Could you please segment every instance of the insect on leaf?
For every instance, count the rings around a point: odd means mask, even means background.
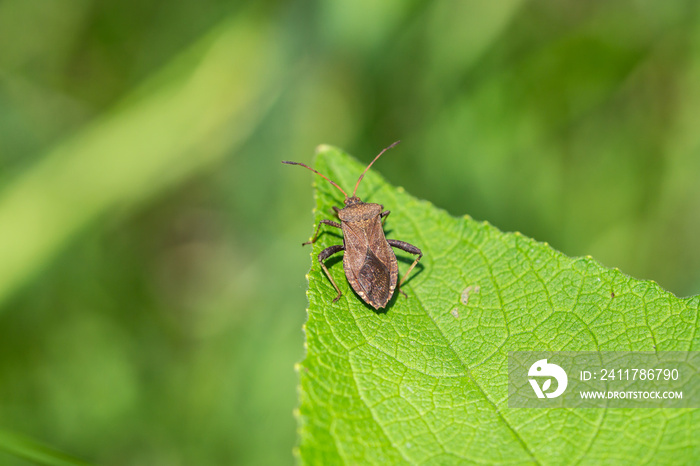
[[[509,351],[673,351],[700,350],[698,326],[698,297],[679,299],[652,282],[634,279],[616,270],[604,268],[590,257],[570,258],[546,245],[516,233],[503,233],[491,225],[465,217],[455,217],[392,186],[380,176],[381,162],[368,173],[357,195],[367,202],[379,202],[392,212],[386,223],[387,236],[410,242],[423,250],[423,258],[404,288],[409,298],[397,294],[382,313],[369,308],[349,288],[340,261],[329,261],[329,269],[344,295],[335,304],[331,302],[336,293],[315,260],[321,249],[343,241],[337,234],[323,233],[313,248],[308,292],[307,353],[300,365],[299,458],[305,464],[391,464],[414,463],[447,464],[481,463],[592,464],[613,460],[629,464],[665,462],[671,457],[678,464],[694,463],[700,453],[700,413],[696,410],[672,409],[607,410],[603,409],[545,410],[511,409],[507,403],[507,356]],[[343,186],[351,188],[364,166],[337,149],[323,146],[317,155],[316,168]],[[315,222],[330,216],[332,206],[342,206],[342,195],[324,180],[316,180]],[[405,273],[411,258],[398,251],[400,275]]]

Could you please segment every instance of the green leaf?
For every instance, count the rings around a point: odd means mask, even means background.
[[[372,169],[357,192],[364,201],[381,203],[392,212],[384,225],[388,237],[407,241],[422,249],[424,257],[404,287],[408,299],[397,293],[385,311],[375,312],[350,289],[339,261],[327,260],[330,272],[344,295],[332,304],[336,293],[315,259],[323,248],[342,242],[335,229],[325,227],[313,250],[308,293],[307,356],[299,366],[301,388],[299,414],[300,434],[299,457],[306,464],[369,464],[414,463],[444,464],[487,463],[596,464],[603,462],[691,464],[700,454],[700,411],[687,409],[509,409],[507,405],[507,355],[509,351],[551,351],[700,350],[698,331],[698,297],[680,299],[661,289],[655,282],[634,279],[615,269],[606,269],[590,257],[571,258],[519,233],[504,233],[489,224],[466,217],[457,218],[390,185]],[[352,189],[363,166],[338,150],[323,145],[317,154],[316,168],[346,189]],[[316,221],[332,217],[332,206],[342,206],[342,194],[320,177],[316,177]],[[398,250],[401,277],[414,258]]]

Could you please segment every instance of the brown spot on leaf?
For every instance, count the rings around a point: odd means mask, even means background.
[[[463,290],[461,294],[461,300],[462,304],[467,305],[469,301],[470,295],[481,292],[480,291],[480,286],[476,285],[470,285]]]

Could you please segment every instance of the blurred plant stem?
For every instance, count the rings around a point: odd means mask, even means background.
[[[87,466],[87,463],[46,446],[24,436],[21,436],[14,433],[0,430],[0,449],[18,457],[24,458],[37,464],[42,464],[56,466]]]
[[[245,140],[276,95],[283,73],[269,68],[279,65],[268,27],[246,14],[222,25],[183,54],[116,108],[95,120],[69,139],[59,144],[0,192],[0,303],[51,259],[77,232],[118,208],[134,205],[216,163],[230,150],[236,150]]]

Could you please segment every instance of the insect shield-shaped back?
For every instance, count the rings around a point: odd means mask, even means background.
[[[345,250],[343,264],[346,276],[354,291],[366,302],[376,309],[385,307],[392,296],[397,284],[398,270],[396,257],[385,237],[381,222],[382,204],[364,203],[358,199],[357,203],[348,204],[338,212],[343,233]]]
[[[397,260],[391,247],[396,247],[418,256],[410,267],[399,285],[400,286],[423,255],[419,248],[401,241],[386,239],[382,226],[382,219],[389,215],[390,211],[383,211],[383,205],[363,202],[355,194],[362,179],[374,162],[387,150],[395,146],[398,141],[380,152],[365,169],[358,179],[351,197],[334,182],[319,172],[301,163],[285,161],[283,163],[302,166],[314,172],[328,181],[345,195],[344,208],[336,210],[340,223],[325,219],[320,221],[314,235],[310,241],[302,244],[309,244],[317,241],[321,224],[324,224],[343,229],[343,245],[335,245],[322,250],[318,257],[319,263],[337,292],[334,303],[343,295],[325,266],[324,260],[341,251],[345,251],[343,265],[346,277],[354,291],[368,304],[377,309],[385,307],[393,295],[396,286],[398,275]]]

